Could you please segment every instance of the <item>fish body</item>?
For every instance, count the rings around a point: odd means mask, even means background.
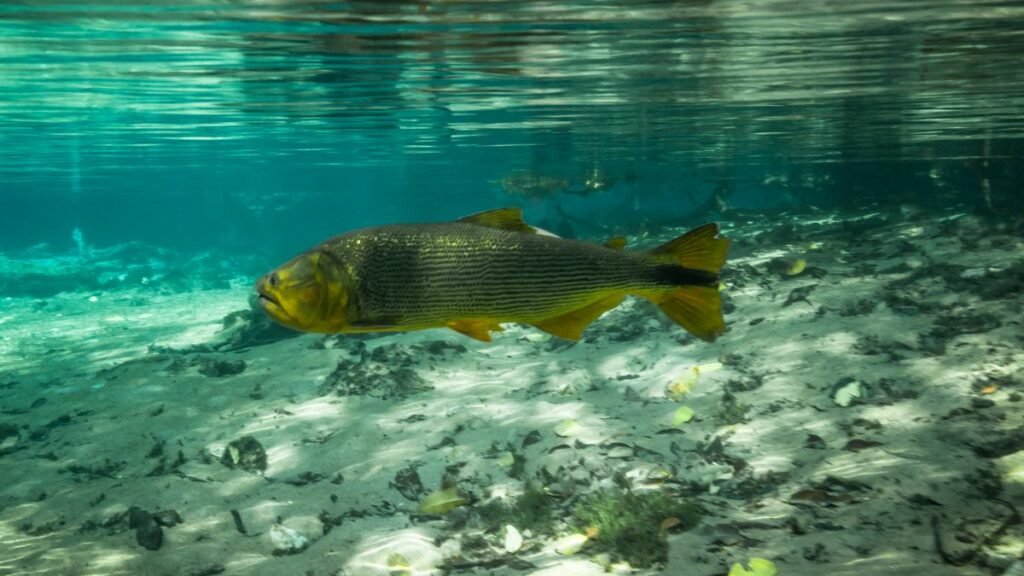
[[[691,241],[681,243],[691,252],[692,268],[680,264],[676,240],[650,252],[634,252],[621,249],[621,242],[600,245],[541,234],[523,222],[519,209],[500,209],[445,223],[389,225],[359,230],[337,236],[300,255],[256,283],[264,309],[277,321],[295,329],[327,333],[413,330],[447,327],[481,340],[490,340],[490,332],[500,330],[500,323],[515,322],[530,324],[564,338],[578,339],[588,324],[629,295],[643,296],[661,305],[678,322],[699,337],[711,340],[724,330],[717,281],[729,240],[715,238],[717,226],[709,225],[690,233]]]

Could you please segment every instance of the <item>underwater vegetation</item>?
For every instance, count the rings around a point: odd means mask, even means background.
[[[591,534],[589,547],[592,553],[606,552],[615,560],[623,560],[636,567],[644,568],[666,561],[668,553],[667,533],[688,530],[696,526],[702,517],[702,508],[691,502],[670,496],[662,492],[654,491],[641,493],[627,491],[621,494],[599,493],[587,497],[573,509],[574,523],[586,533]]]

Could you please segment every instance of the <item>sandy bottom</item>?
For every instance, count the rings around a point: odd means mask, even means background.
[[[559,539],[582,530],[573,524],[573,509],[594,494],[661,492],[699,505],[706,512],[698,526],[667,526],[668,557],[650,569],[612,568],[620,573],[712,576],[755,557],[770,559],[782,575],[1003,575],[1024,551],[1018,508],[1024,493],[1024,244],[1019,236],[953,211],[939,216],[905,212],[725,223],[735,243],[725,281],[730,331],[712,345],[693,340],[644,302],[629,301],[594,324],[579,344],[560,341],[528,327],[510,326],[489,345],[441,330],[370,338],[303,335],[259,345],[223,345],[222,317],[247,307],[248,286],[148,296],[141,288],[2,300],[0,313],[0,574],[137,575],[397,575],[401,574],[582,575],[605,573],[609,557],[596,555],[601,534],[570,555]],[[543,489],[554,521],[547,530],[518,525],[524,541],[515,553],[505,552],[506,528],[487,525],[487,503],[512,502],[529,485]],[[455,485],[466,504],[442,516],[418,514],[419,503],[444,485]],[[232,442],[248,436],[266,453],[263,472],[243,469],[260,452]],[[804,272],[788,277],[780,257],[806,259]],[[675,420],[683,406],[693,410],[691,421]]]

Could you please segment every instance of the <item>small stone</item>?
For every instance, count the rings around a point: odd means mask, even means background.
[[[259,442],[251,436],[245,436],[228,444],[223,453],[221,459],[222,464],[230,468],[238,468],[252,472],[260,472],[265,471],[267,464],[267,458],[265,450]]]
[[[155,512],[152,516],[155,522],[161,526],[166,527],[172,527],[183,522],[183,520],[180,515],[176,510],[166,510]]]
[[[410,466],[397,472],[390,485],[398,491],[402,496],[411,501],[418,501],[424,492],[424,489],[415,467]]]
[[[520,550],[523,544],[523,537],[517,528],[512,525],[506,525],[506,529],[504,541],[504,547],[506,552],[511,554]]]
[[[274,546],[274,555],[280,555],[295,554],[305,549],[309,544],[308,539],[297,531],[276,523],[271,526],[270,533],[270,538]]]
[[[163,539],[163,532],[161,527],[151,520],[150,524],[140,527],[136,531],[136,539],[139,544],[145,548],[152,551],[158,550],[162,547]]]
[[[824,439],[817,435],[813,434],[809,434],[805,441],[805,447],[812,449],[826,449],[827,445]]]
[[[234,360],[225,360],[210,358],[203,358],[200,362],[198,370],[200,374],[209,377],[221,377],[234,375],[242,373],[247,367],[246,362],[240,359]]]
[[[992,399],[988,398],[973,398],[971,402],[972,408],[977,409],[984,409],[993,407],[996,403]]]

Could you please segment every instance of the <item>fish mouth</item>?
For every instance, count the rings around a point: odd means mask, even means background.
[[[260,287],[257,291],[258,293],[258,300],[261,306],[265,311],[272,307],[282,311],[283,309],[280,303],[277,299]]]

